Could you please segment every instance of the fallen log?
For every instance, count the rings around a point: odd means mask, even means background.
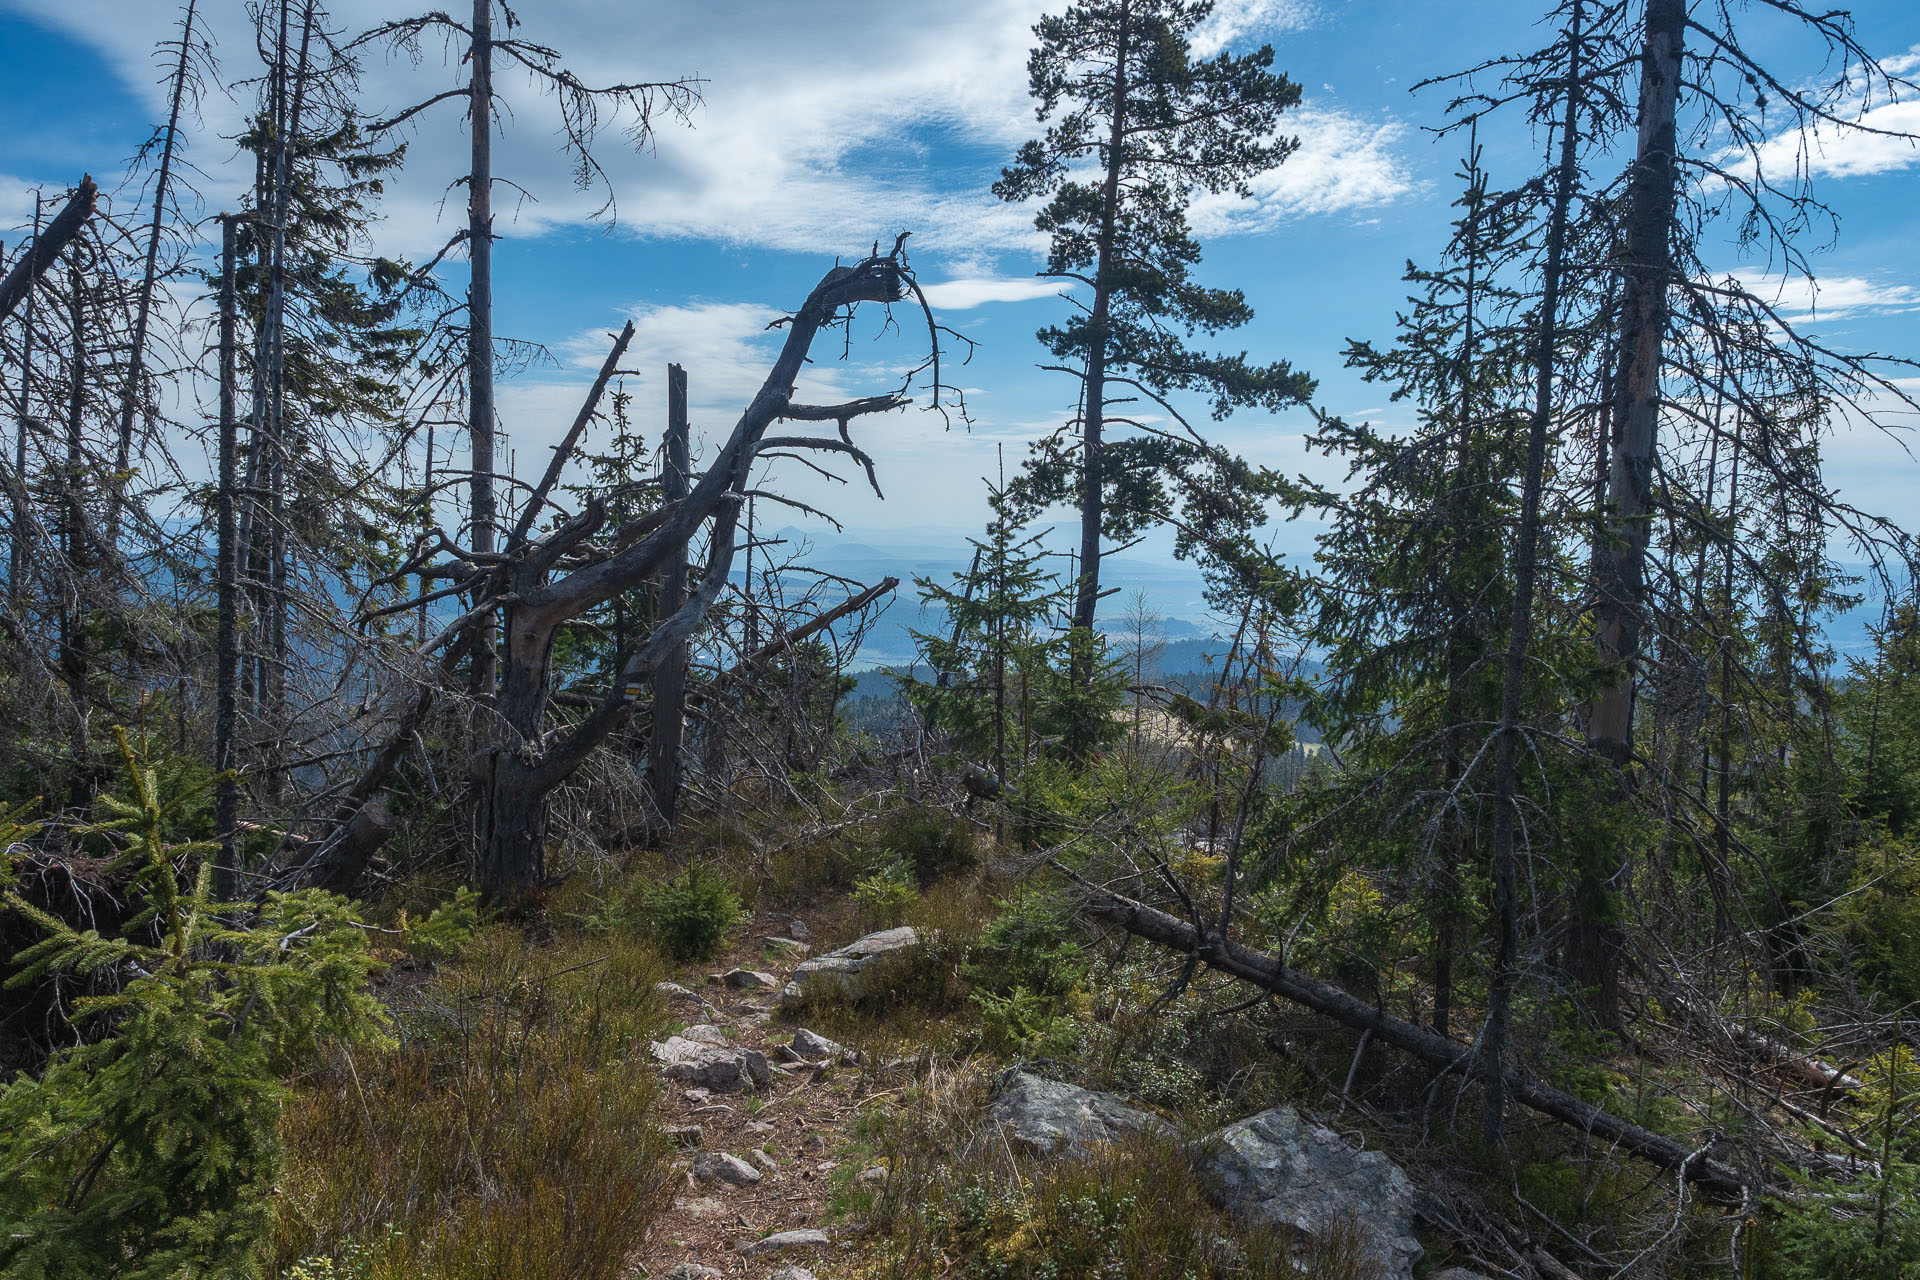
[[[4,320],[28,294],[34,285],[51,267],[68,244],[79,234],[87,219],[94,211],[97,188],[90,175],[84,175],[81,183],[60,212],[30,243],[20,258],[0,283],[0,320]]]
[[[1287,967],[1281,960],[1209,932],[1204,936],[1189,922],[1087,881],[1056,861],[1053,865],[1085,891],[1088,913],[1145,939],[1201,961],[1216,970],[1251,983],[1375,1037],[1447,1073],[1457,1071],[1467,1075],[1475,1048],[1384,1012],[1331,983]],[[1592,1105],[1523,1073],[1507,1072],[1508,1096],[1530,1109],[1683,1177],[1717,1199],[1738,1203],[1754,1183],[1750,1177],[1681,1144]]]

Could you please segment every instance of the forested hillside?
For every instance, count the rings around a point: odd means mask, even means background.
[[[1256,316],[1319,305],[1244,267],[1248,251],[1312,258],[1316,223],[1236,223],[1311,164],[1315,67],[1293,62],[1276,5],[1234,0],[1060,0],[990,34],[1025,49],[1024,138],[1000,148],[966,207],[1017,226],[1022,279],[989,283],[1042,315],[1029,383],[1003,379],[933,236],[886,206],[887,238],[850,228],[723,371],[668,359],[648,314],[599,316],[573,402],[537,423],[515,380],[557,358],[520,334],[565,278],[530,279],[542,198],[638,208],[633,233],[568,243],[568,253],[665,265],[694,251],[632,175],[671,180],[745,77],[687,72],[668,23],[649,58],[606,78],[604,51],[547,44],[564,6],[481,0],[410,16],[315,0],[185,0],[154,60],[163,115],[91,143],[90,175],[24,195],[22,225],[0,231],[0,526],[0,1278],[353,1280],[1307,1278],[1920,1280],[1920,611],[1912,508],[1876,510],[1837,478],[1836,451],[1897,476],[1920,404],[1920,351],[1882,349],[1788,301],[1845,235],[1828,147],[1911,148],[1920,54],[1876,55],[1849,14],[1789,0],[1538,0],[1518,24],[1457,6],[1485,57],[1395,69],[1426,140],[1454,158],[1444,217],[1401,232],[1427,251],[1328,369],[1263,344]],[[931,552],[910,501],[891,540],[841,530],[847,507],[919,477],[987,510],[982,527]],[[393,192],[442,189],[429,252],[401,252]],[[574,179],[549,191],[496,152],[533,137]],[[771,68],[754,5],[709,12]],[[1283,426],[1306,441],[1297,462],[1239,444]],[[871,148],[886,184],[941,160]],[[974,429],[995,440],[991,476],[954,460]],[[824,4],[808,20],[862,41],[860,20]],[[1387,407],[1348,413],[1334,373]]]

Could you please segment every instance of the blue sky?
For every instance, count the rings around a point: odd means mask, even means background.
[[[652,151],[632,155],[614,131],[601,144],[621,211],[616,226],[588,222],[600,198],[573,190],[555,144],[553,106],[510,75],[501,79],[513,108],[496,169],[540,198],[516,209],[504,192],[497,274],[498,332],[547,344],[558,363],[521,373],[503,389],[500,408],[522,472],[538,468],[624,315],[638,320],[634,388],[644,421],[658,418],[668,360],[689,366],[697,426],[723,432],[761,374],[767,320],[797,301],[827,265],[903,228],[944,320],[981,343],[961,376],[977,422],[967,433],[911,411],[864,427],[889,501],[792,475],[783,479],[798,497],[831,508],[866,541],[901,546],[950,542],[982,523],[981,478],[1061,419],[1073,390],[1062,378],[1037,372],[1033,331],[1065,308],[1031,279],[1040,246],[1023,212],[996,204],[986,186],[1032,125],[1023,76],[1029,26],[1044,6],[1021,0],[952,5],[851,0],[686,4],[529,0],[519,7],[527,37],[560,48],[587,80],[701,75],[707,83],[690,127],[665,125]],[[1266,40],[1308,96],[1288,126],[1305,144],[1254,203],[1205,216],[1207,277],[1244,287],[1259,317],[1232,340],[1258,358],[1285,357],[1318,376],[1326,409],[1393,422],[1406,413],[1339,367],[1348,337],[1390,338],[1407,258],[1431,262],[1444,238],[1459,141],[1433,138],[1447,91],[1408,92],[1415,81],[1537,42],[1534,6],[1502,0],[1226,0],[1209,35],[1239,47]],[[86,169],[111,187],[162,111],[154,46],[178,14],[171,0],[0,0],[0,229],[20,222],[29,186],[65,187]],[[1814,326],[1847,347],[1920,354],[1920,151],[1885,141],[1830,147],[1819,161],[1823,193],[1843,217],[1839,245],[1815,259],[1826,284]],[[457,105],[439,107],[413,136],[409,173],[391,188],[379,237],[388,250],[429,255],[463,217],[444,189],[463,164],[465,140]],[[1918,469],[1897,441],[1862,431],[1829,442],[1833,479],[1859,505],[1907,517]],[[207,214],[235,203],[245,176],[232,153],[239,106],[209,97],[191,150]],[[1237,417],[1216,435],[1257,461],[1327,475],[1300,447],[1307,415]],[[399,106],[454,83],[433,48],[422,65],[374,60],[365,83],[374,108]],[[1907,0],[1874,0],[1854,7],[1863,45],[1889,58],[1920,48],[1920,9]],[[820,394],[884,390],[912,343],[857,344],[852,366],[819,368]],[[1754,9],[1751,41],[1792,79],[1819,73],[1817,49]],[[254,73],[236,0],[211,0],[228,77]],[[1487,138],[1496,180],[1528,165],[1534,142],[1519,128]],[[371,0],[334,0],[334,24],[351,31],[405,9]],[[1890,106],[1886,122],[1920,128],[1920,102]],[[1731,243],[1709,247],[1725,269],[1743,266]],[[1306,551],[1309,525],[1285,533],[1285,544]],[[1808,310],[1798,285],[1788,310]]]

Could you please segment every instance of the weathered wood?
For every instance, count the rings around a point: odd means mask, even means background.
[[[384,804],[377,800],[370,800],[361,806],[323,847],[311,877],[312,886],[347,896],[352,896],[372,856],[390,837],[396,825],[394,817]]]
[[[658,820],[658,834],[664,836],[674,825],[681,782],[681,754],[685,731],[687,651],[683,645],[668,654],[655,678],[653,715],[648,737],[647,785]],[[664,439],[665,453],[662,480],[663,502],[683,502],[690,489],[690,458],[687,378],[684,368],[676,364],[668,366],[668,420]],[[656,617],[670,617],[684,604],[686,593],[686,568],[684,555],[669,556],[659,579]]]
[[[239,797],[235,752],[237,713],[238,645],[236,483],[237,421],[236,390],[237,374],[236,217],[222,214],[221,281],[219,295],[219,424],[218,429],[216,587],[217,600],[216,691],[214,762],[217,778],[215,831],[220,847],[216,879],[218,897],[227,902],[236,897],[238,862],[235,832]]]
[[[1194,926],[1167,913],[1091,883],[1056,862],[1057,867],[1085,891],[1087,912],[1135,935],[1197,959],[1216,970],[1251,983],[1386,1042],[1440,1070],[1440,1076],[1464,1075],[1474,1067],[1475,1047],[1442,1036],[1432,1030],[1390,1015],[1335,985],[1288,967],[1279,959],[1213,934],[1201,935]],[[1507,1096],[1534,1111],[1681,1176],[1715,1197],[1737,1202],[1753,1180],[1741,1172],[1525,1074],[1510,1069],[1504,1074]]]
[[[39,233],[0,283],[0,320],[7,318],[19,303],[27,297],[36,283],[50,268],[70,242],[78,236],[95,208],[97,188],[90,176],[86,174],[59,214]]]

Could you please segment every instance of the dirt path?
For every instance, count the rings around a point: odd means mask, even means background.
[[[668,1001],[673,1018],[697,1029],[694,1037],[764,1054],[772,1068],[769,1087],[749,1093],[710,1092],[672,1079],[664,1080],[659,1123],[669,1128],[697,1126],[698,1134],[685,1133],[677,1164],[681,1178],[672,1208],[654,1226],[639,1259],[638,1276],[686,1278],[713,1275],[766,1280],[791,1267],[832,1280],[839,1247],[813,1245],[748,1257],[740,1248],[774,1233],[826,1227],[835,1173],[845,1161],[851,1127],[870,1085],[859,1066],[785,1062],[797,1025],[780,1018],[777,998],[791,972],[840,928],[842,909],[831,906],[798,913],[762,913],[753,919],[745,940],[712,965],[684,968],[674,980],[708,1003],[705,1009],[684,999]],[[761,1177],[749,1186],[695,1176],[695,1163],[704,1153],[726,1153],[752,1165]],[[736,968],[772,975],[772,988],[735,987],[712,979]],[[808,936],[807,951],[766,944],[766,937],[791,938],[795,932]]]

